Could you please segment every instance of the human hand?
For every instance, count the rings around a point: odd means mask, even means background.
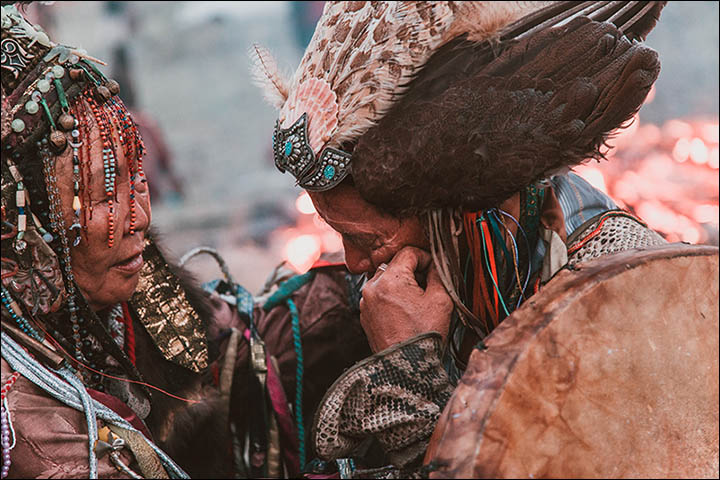
[[[448,333],[453,304],[442,283],[429,253],[414,247],[405,247],[397,253],[385,270],[379,269],[363,288],[360,304],[360,321],[373,351],[378,352],[420,334],[435,331],[446,337]],[[415,274],[427,270],[427,285],[425,289],[418,285]]]

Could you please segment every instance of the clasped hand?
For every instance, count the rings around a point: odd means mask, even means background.
[[[439,333],[445,338],[448,333],[453,304],[442,283],[429,253],[414,247],[405,247],[397,253],[388,265],[385,271],[379,270],[363,287],[360,305],[360,321],[369,341],[370,346],[374,352],[379,352],[395,344],[400,343],[420,334],[433,331]],[[427,286],[423,289],[416,280],[416,274],[427,272]]]

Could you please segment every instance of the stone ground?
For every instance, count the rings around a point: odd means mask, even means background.
[[[129,40],[140,106],[155,115],[165,131],[179,173],[186,183],[186,196],[179,202],[153,202],[153,222],[164,232],[169,249],[178,256],[197,245],[214,246],[224,256],[237,280],[256,292],[273,266],[281,260],[281,243],[267,233],[294,220],[294,200],[301,191],[293,185],[290,175],[279,175],[272,163],[270,145],[275,113],[262,99],[249,77],[247,50],[255,41],[269,48],[289,73],[295,69],[302,52],[297,46],[288,2],[124,2],[137,16],[136,28]],[[660,124],[671,118],[718,117],[718,2],[670,2],[647,43],[660,52],[663,65],[654,101],[641,110],[642,121]],[[100,58],[110,59],[109,50],[124,30],[104,14],[104,2],[56,2],[50,6],[56,17],[55,37],[58,41],[84,48]],[[219,271],[208,257],[192,261],[190,267],[204,280],[219,276]]]

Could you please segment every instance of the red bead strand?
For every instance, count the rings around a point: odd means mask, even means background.
[[[10,390],[14,384],[21,375],[19,372],[13,372],[0,390],[0,400],[4,400],[7,394]]]

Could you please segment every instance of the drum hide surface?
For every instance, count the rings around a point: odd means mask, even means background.
[[[485,341],[486,348],[473,351],[468,367],[434,431],[426,458],[441,465],[432,478],[646,477],[718,477],[718,248],[675,244],[641,251],[629,251],[587,262],[574,271],[564,270],[506,320]]]

